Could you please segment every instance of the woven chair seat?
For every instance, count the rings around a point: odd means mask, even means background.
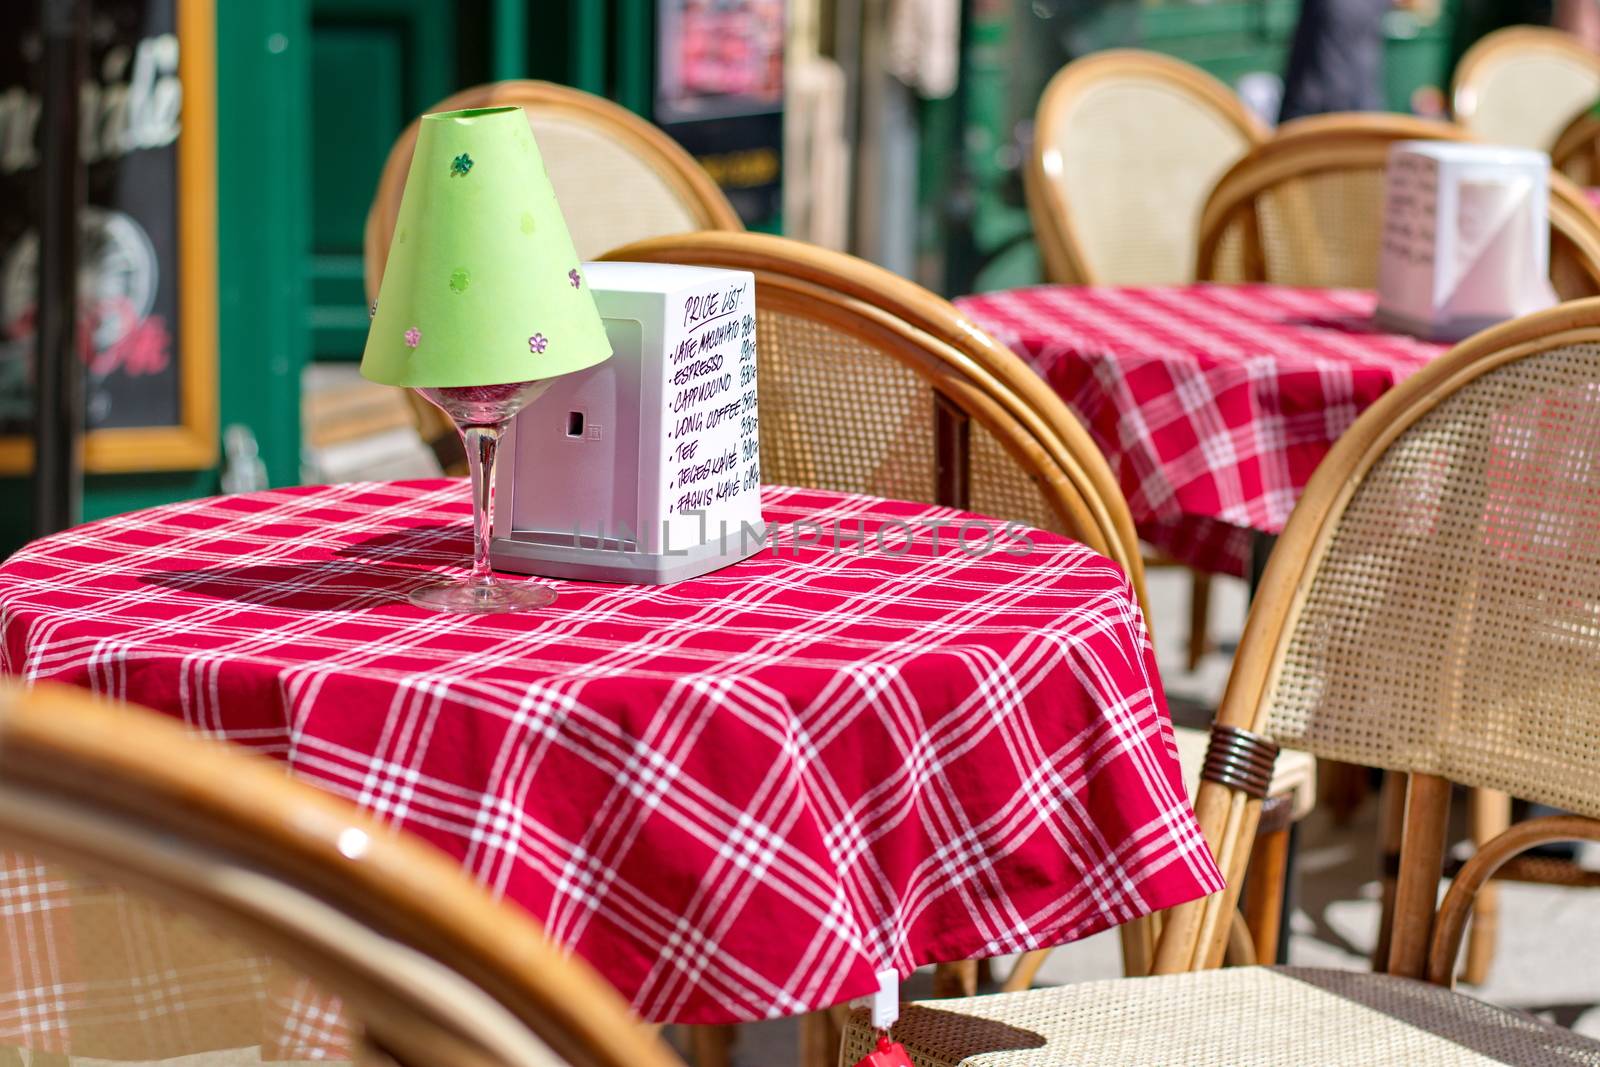
[[[906,1005],[893,1032],[918,1067],[1061,1067],[1080,1064],[1121,1065],[1183,1064],[1192,1067],[1305,1064],[1375,1067],[1379,1065],[1600,1064],[1600,1043],[1522,1013],[1498,1008],[1440,987],[1385,975],[1306,968],[1248,967],[1146,978],[1115,980]],[[846,1032],[841,1063],[853,1064],[870,1049],[875,1037],[865,1012],[856,1012]]]
[[[1311,754],[1300,750],[1284,749],[1278,753],[1268,791],[1268,797],[1293,795],[1290,819],[1297,821],[1305,817],[1314,808],[1316,797],[1316,759]],[[1175,725],[1174,730],[1182,778],[1192,800],[1198,795],[1199,779],[1210,736],[1209,731]]]

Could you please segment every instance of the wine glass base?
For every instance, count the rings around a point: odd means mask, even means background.
[[[417,588],[408,595],[409,603],[420,608],[448,613],[491,614],[531,611],[551,604],[556,598],[556,593],[548,587],[521,583],[511,584],[496,582],[486,584],[464,580]]]

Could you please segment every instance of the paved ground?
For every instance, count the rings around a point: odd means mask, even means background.
[[[1600,892],[1507,884],[1502,890],[1501,935],[1495,963],[1484,987],[1465,990],[1493,1002],[1531,1011],[1600,1038],[1600,907]],[[1375,803],[1369,803],[1349,825],[1337,828],[1316,813],[1302,826],[1298,904],[1291,920],[1290,962],[1304,965],[1365,969],[1376,931],[1378,915],[1375,850]],[[1192,673],[1182,670],[1187,614],[1187,579],[1183,571],[1152,571],[1149,583],[1159,655],[1168,691],[1175,704],[1215,703],[1226,680],[1231,648],[1242,626],[1246,600],[1243,584],[1219,579],[1213,594],[1212,631],[1223,647]],[[1057,950],[1047,962],[1039,981],[1052,984],[1120,975],[1120,956],[1114,932]],[[741,1067],[788,1067],[794,1063],[795,1026],[787,1021],[743,1027],[734,1056]],[[925,973],[913,980],[912,994],[926,983]],[[1585,864],[1600,866],[1600,855],[1589,854]]]

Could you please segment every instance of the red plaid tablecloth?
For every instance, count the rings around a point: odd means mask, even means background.
[[[1278,534],[1314,469],[1357,415],[1395,384],[1448,346],[1378,331],[1370,323],[1375,300],[1371,292],[1258,285],[1196,285],[1168,287],[1034,287],[961,298],[957,305],[1036,369],[1084,422],[1119,479],[1142,538],[1175,558],[1200,570],[1244,576],[1248,569],[1252,531]]]
[[[480,617],[427,614],[403,602],[410,587],[462,568],[469,550],[466,486],[443,481],[288,490],[188,502],[102,521],[29,545],[0,567],[0,669],[32,679],[54,678],[154,707],[287,761],[297,774],[437,843],[606,975],[648,1020],[715,1023],[800,1013],[872,991],[875,971],[1062,943],[1217,889],[1221,881],[1185,799],[1151,647],[1130,587],[1117,566],[1074,543],[1037,531],[986,538],[963,512],[859,497],[769,487],[763,508],[776,533],[767,550],[733,568],[665,588],[560,582],[557,604],[533,615]]]

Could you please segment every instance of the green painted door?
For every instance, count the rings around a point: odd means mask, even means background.
[[[454,6],[433,0],[310,0],[309,185],[310,247],[303,266],[310,301],[305,310],[313,360],[354,360],[360,358],[368,324],[363,283],[363,226],[381,168],[396,137],[413,117],[458,88],[456,37],[457,20]]]

